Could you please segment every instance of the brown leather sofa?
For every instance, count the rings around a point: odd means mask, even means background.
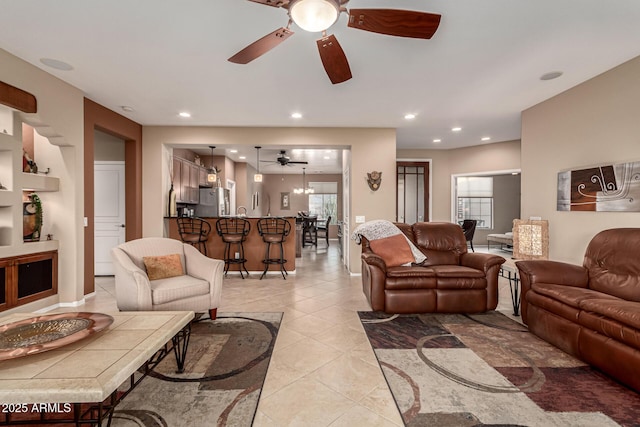
[[[582,267],[554,261],[517,261],[522,287],[521,299],[522,319],[532,332],[541,338],[605,372],[640,392],[640,228],[623,228],[602,231],[593,238],[587,248]]]
[[[495,309],[498,302],[498,275],[501,264],[505,262],[504,258],[495,255],[476,253],[468,253],[466,239],[460,226],[452,223],[420,222],[412,225],[395,223],[427,258],[421,265],[387,267],[384,260],[372,251],[368,240],[362,236],[362,274],[363,290],[373,310],[391,313],[477,313]]]

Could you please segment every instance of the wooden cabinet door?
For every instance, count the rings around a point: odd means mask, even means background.
[[[17,298],[15,290],[15,286],[12,286],[13,280],[13,273],[12,262],[9,260],[0,260],[0,311],[4,310],[15,305]]]
[[[200,187],[204,187],[209,186],[207,179],[208,172],[206,168],[199,167],[199,185]]]
[[[0,311],[8,309],[57,294],[58,284],[58,256],[57,251],[42,252],[0,259]]]
[[[190,176],[190,172],[189,163],[185,160],[181,160],[182,163],[181,168],[181,176],[182,202],[189,203],[191,202],[191,197]]]
[[[198,165],[189,163],[190,173],[190,185],[191,197],[190,199],[192,203],[199,203],[199,188],[200,168]]]
[[[173,185],[174,191],[176,195],[176,202],[183,202],[182,181],[182,161],[178,158],[173,157],[172,161],[173,173]]]

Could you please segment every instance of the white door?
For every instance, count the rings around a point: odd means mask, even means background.
[[[111,258],[111,249],[125,241],[125,167],[124,162],[101,162],[94,162],[94,231],[95,275],[101,276],[114,274]]]

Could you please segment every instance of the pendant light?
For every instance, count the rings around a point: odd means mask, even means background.
[[[217,170],[215,166],[214,167],[213,151],[215,148],[215,146],[209,146],[210,149],[211,147],[211,167],[208,172],[207,175],[207,182],[212,184],[214,186],[217,181]]]
[[[263,176],[260,172],[260,162],[259,151],[261,147],[262,146],[255,146],[255,147],[257,151],[257,172],[258,173],[254,174],[254,182],[263,182]]]
[[[307,169],[303,167],[303,186],[300,188],[296,188],[293,190],[295,194],[303,194],[301,193],[307,194],[314,193],[314,189],[312,188],[307,188],[306,185],[306,178],[305,169]]]

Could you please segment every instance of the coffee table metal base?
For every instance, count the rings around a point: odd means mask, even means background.
[[[176,360],[178,374],[183,372],[191,331],[190,322],[171,339],[171,343],[167,343],[160,349],[135,373],[106,399],[101,403],[49,404],[46,410],[29,412],[35,416],[30,418],[18,416],[13,418],[11,412],[6,412],[0,422],[0,426],[63,424],[102,426],[106,420],[106,427],[111,425],[115,408],[167,355],[173,352]],[[61,418],[60,412],[52,412],[51,409],[67,408],[68,404],[68,416]],[[21,404],[14,407],[22,407],[26,409],[38,407],[38,404]]]

